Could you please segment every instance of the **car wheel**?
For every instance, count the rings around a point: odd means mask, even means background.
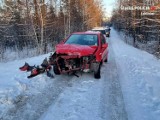
[[[57,65],[54,65],[54,69],[53,67],[54,72],[56,75],[60,75],[60,72]]]
[[[94,78],[99,79],[101,78],[100,72],[101,66],[100,64],[99,67],[97,71],[95,72],[94,73]]]
[[[107,57],[104,61],[104,62],[108,62],[108,58]]]

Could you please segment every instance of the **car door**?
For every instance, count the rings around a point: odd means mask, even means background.
[[[107,60],[108,54],[108,43],[106,43],[106,41],[105,37],[101,34],[100,36],[101,42],[101,51],[103,62],[106,58]]]

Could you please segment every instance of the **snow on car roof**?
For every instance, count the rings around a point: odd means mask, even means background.
[[[103,27],[96,27],[91,30],[105,30],[105,28]]]
[[[100,34],[100,32],[90,31],[86,31],[84,32],[75,32],[71,34]]]
[[[96,33],[97,34],[101,32],[99,31],[95,31],[89,30],[91,31],[86,31],[86,33]]]

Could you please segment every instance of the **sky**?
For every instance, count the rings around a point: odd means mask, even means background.
[[[115,1],[117,0],[103,0],[104,7],[106,12],[106,16],[109,17],[111,17],[112,11],[115,5]]]

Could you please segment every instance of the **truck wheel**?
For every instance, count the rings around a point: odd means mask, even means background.
[[[99,79],[101,78],[100,72],[101,66],[100,64],[99,67],[97,71],[95,72],[94,73],[94,78]]]
[[[53,69],[55,74],[58,75],[60,75],[60,72],[57,65],[54,65]]]

